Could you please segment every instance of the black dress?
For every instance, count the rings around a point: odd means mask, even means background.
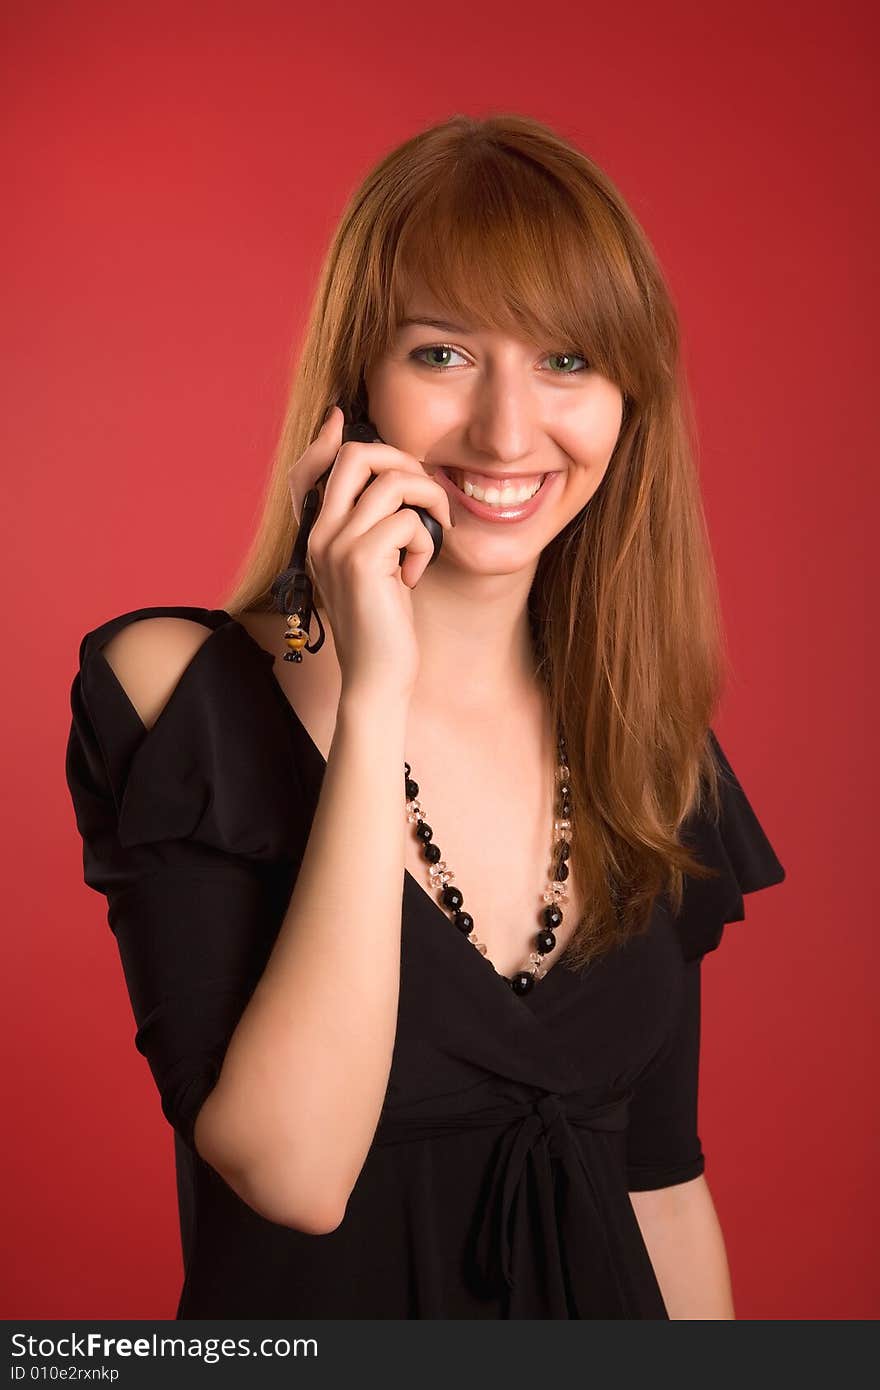
[[[284,916],[308,838],[326,763],[274,677],[273,658],[224,610],[164,605],[132,610],[84,635],[73,685],[66,775],[84,845],[84,882],[106,896],[137,1026],[134,1045],[149,1061],[166,1118],[173,1127],[185,1278],[176,1317],[335,1318],[666,1318],[668,1314],[627,1193],[685,1182],[705,1170],[697,1122],[701,956],[719,944],[724,924],[744,918],[743,894],[782,881],[785,873],[716,740],[714,746],[724,775],[721,823],[693,819],[686,832],[703,859],[722,870],[716,880],[687,879],[683,910],[675,920],[658,898],[649,931],[578,974],[559,962],[525,996],[518,996],[408,871],[403,878],[400,1009],[389,1084],[375,1137],[338,1229],[320,1236],[296,1231],[258,1216],[196,1152],[191,1138],[196,1114],[218,1076],[226,1045],[260,975]],[[101,649],[128,622],[160,614],[196,620],[211,628],[150,731],[146,730]]]

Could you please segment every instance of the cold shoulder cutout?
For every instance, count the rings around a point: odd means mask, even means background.
[[[224,611],[177,607],[137,609],[110,620],[84,636],[80,646],[80,671],[74,682],[71,698],[74,726],[73,752],[79,755],[79,771],[90,773],[96,786],[104,775],[118,817],[116,831],[122,847],[188,839],[218,850],[264,860],[295,856],[296,844],[283,840],[283,827],[294,823],[299,794],[285,697],[274,678],[267,680],[274,658],[255,643],[244,627]],[[208,626],[212,635],[197,649],[151,729],[147,730],[102,651],[121,626],[153,615],[186,617]]]
[[[150,730],[198,648],[211,636],[212,629],[205,624],[177,617],[153,616],[135,621],[123,628],[101,646],[102,654],[123,687],[146,729]]]
[[[705,1171],[697,1123],[701,959],[720,942],[724,924],[742,917],[744,894],[782,879],[783,870],[726,759],[720,821],[694,816],[686,828],[699,854],[722,871],[712,883],[687,880],[682,911],[675,920],[659,899],[646,932],[581,971],[559,962],[529,994],[519,997],[411,876],[401,883],[400,989],[393,1056],[377,1129],[339,1227],[324,1236],[311,1235],[270,1222],[244,1203],[194,1148],[194,1120],[219,1075],[229,1041],[263,972],[289,905],[318,802],[326,764],[274,676],[274,658],[225,610],[165,606],[130,610],[84,634],[72,687],[66,776],[83,845],[83,880],[107,900],[107,921],[116,940],[136,1023],[135,1047],[148,1061],[174,1140],[184,1277],[177,1318],[667,1318],[667,1311],[628,1193],[686,1182]],[[152,616],[184,617],[209,628],[151,728],[146,728],[102,651],[121,626]],[[369,872],[352,843],[352,869],[370,892]],[[359,928],[326,920],[327,933]]]

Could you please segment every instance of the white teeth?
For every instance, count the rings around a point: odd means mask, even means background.
[[[509,506],[515,504],[521,504],[531,499],[537,492],[543,483],[543,477],[535,483],[518,486],[508,482],[501,487],[491,486],[485,490],[465,479],[462,484],[462,474],[457,472],[453,475],[453,481],[465,494],[489,505]]]

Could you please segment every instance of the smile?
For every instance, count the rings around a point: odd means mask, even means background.
[[[508,523],[528,519],[539,509],[560,473],[554,472],[544,474],[538,479],[526,479],[521,483],[516,479],[500,480],[484,489],[471,482],[460,470],[438,467],[436,477],[446,491],[455,497],[457,506],[483,520]],[[459,487],[460,479],[465,484]]]

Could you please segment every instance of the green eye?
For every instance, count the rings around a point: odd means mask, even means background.
[[[548,360],[564,361],[570,363],[573,361],[580,361],[584,363],[584,367],[575,369],[574,371],[564,370],[558,374],[569,374],[573,375],[587,369],[587,364],[585,358],[576,354],[563,352],[550,354],[549,353]]]
[[[448,362],[437,362],[425,361],[422,354],[430,353],[437,354],[456,354],[457,350],[450,345],[441,344],[437,344],[415,350],[411,355],[412,358],[426,366],[435,370],[443,370],[449,365]],[[461,356],[460,352],[457,355]]]

